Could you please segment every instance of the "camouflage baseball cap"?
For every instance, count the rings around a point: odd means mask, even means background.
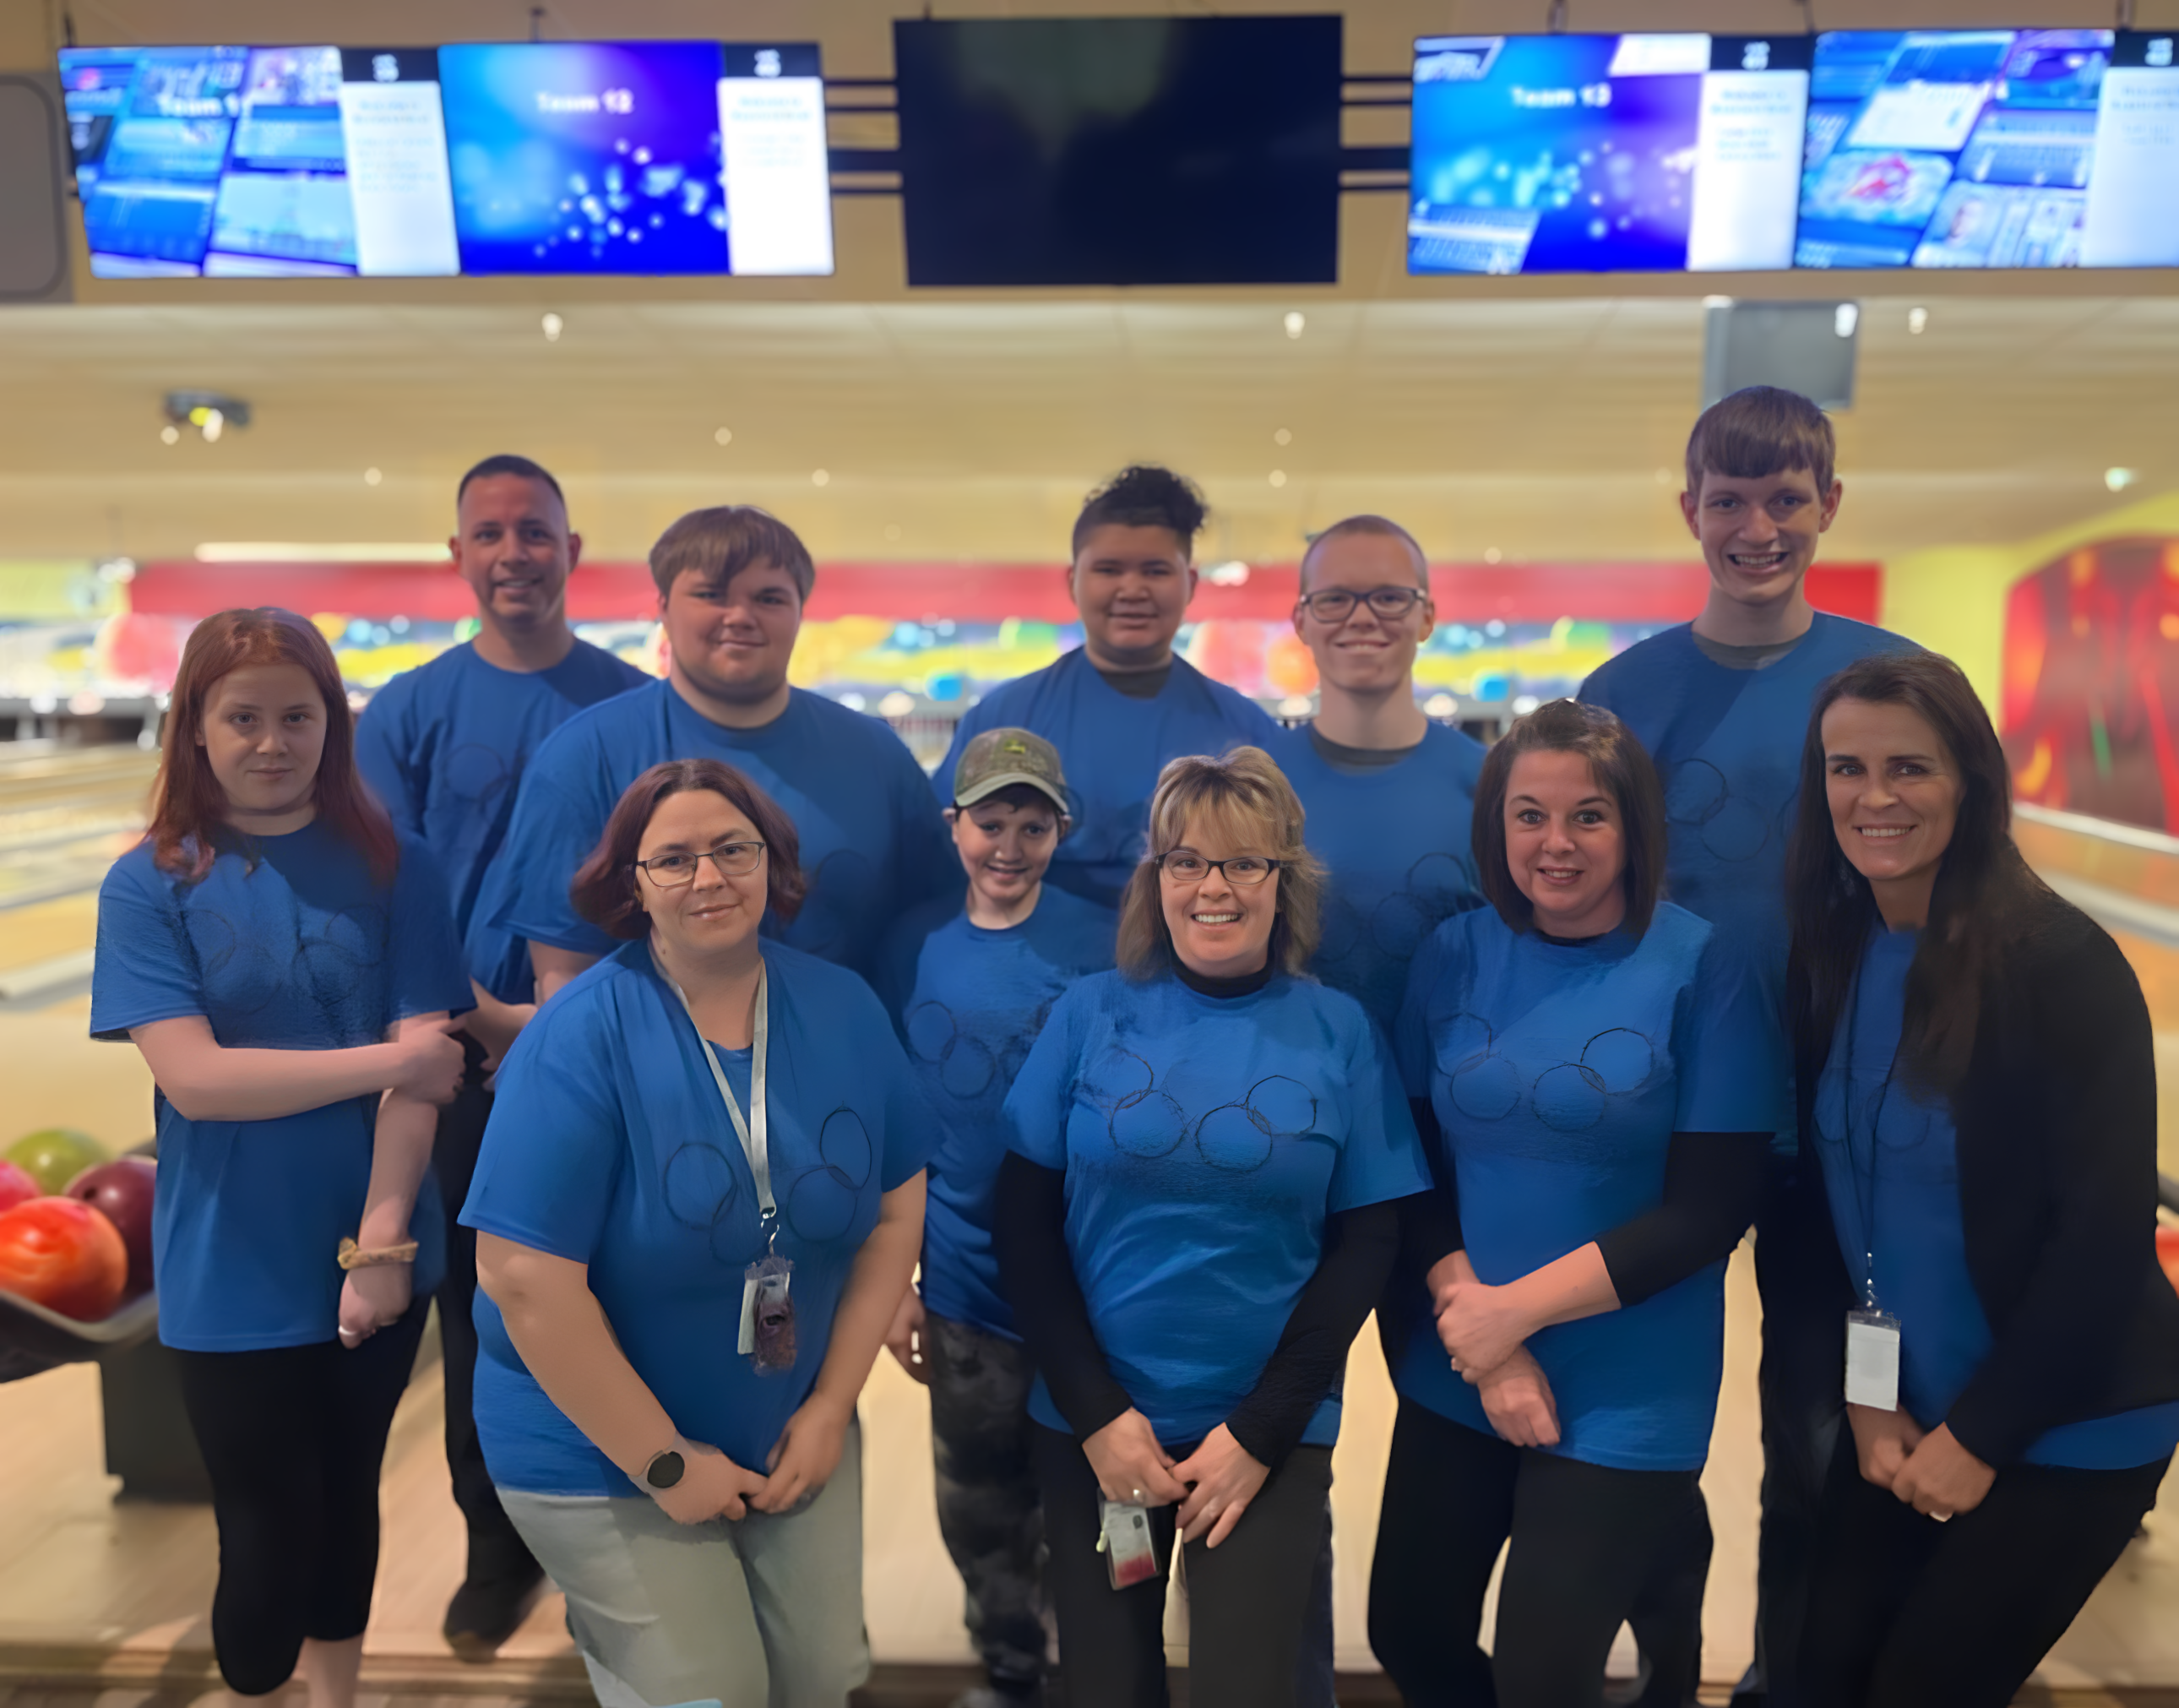
[[[955,770],[953,798],[956,805],[970,805],[1009,786],[1027,785],[1046,795],[1064,816],[1068,810],[1066,785],[1057,750],[1042,738],[1024,728],[1001,727],[982,732],[970,740]]]

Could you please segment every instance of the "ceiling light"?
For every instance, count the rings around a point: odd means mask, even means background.
[[[1204,577],[1215,585],[1236,587],[1246,585],[1250,578],[1250,568],[1246,563],[1237,559],[1221,562],[1210,566],[1203,571]]]
[[[1290,339],[1298,339],[1303,336],[1306,325],[1305,315],[1298,310],[1287,312],[1284,317],[1283,325],[1286,336]]]
[[[1701,305],[1706,310],[1728,309],[1733,305],[1734,299],[1728,295],[1712,294],[1704,296],[1701,300]]]
[[[161,429],[159,437],[163,443],[171,446],[178,442],[180,434],[178,427],[170,423]]]
[[[1441,692],[1431,695],[1424,703],[1423,709],[1426,716],[1435,718],[1450,718],[1457,715],[1459,708],[1457,700],[1449,694]]]
[[[1308,695],[1290,695],[1284,698],[1278,703],[1277,711],[1279,716],[1287,718],[1302,718],[1309,717],[1315,708],[1312,701]]]
[[[1291,443],[1293,439],[1293,434],[1287,428],[1281,427],[1275,431],[1272,436],[1275,444],[1283,448]]]
[[[1486,548],[1484,553],[1484,558],[1486,563],[1496,564],[1501,561],[1502,554],[1499,547],[1494,546]]]
[[[728,428],[722,426],[716,430],[713,437],[716,444],[723,447],[731,443],[733,436],[732,431]]]
[[[1275,469],[1270,472],[1268,478],[1270,485],[1275,488],[1282,488],[1287,482],[1287,475],[1284,470]]]
[[[557,313],[547,312],[542,317],[541,324],[544,337],[549,342],[557,342],[562,335],[564,327],[564,321]]]
[[[1859,311],[1858,304],[1853,302],[1843,302],[1837,305],[1835,310],[1834,325],[1836,335],[1841,339],[1852,338],[1858,327]]]
[[[2113,492],[2119,492],[2134,483],[2138,477],[2137,470],[2121,467],[2111,467],[2105,471],[2104,480],[2107,489]]]
[[[1511,710],[1518,716],[1525,716],[1537,710],[1540,703],[1537,696],[1531,695],[1523,695],[1514,698],[1511,703]]]
[[[1929,316],[1928,308],[1919,305],[1910,308],[1907,317],[1907,329],[1910,334],[1918,336],[1926,331]]]
[[[198,426],[202,437],[208,443],[217,442],[222,436],[225,422],[224,412],[213,407],[192,413],[193,423]]]
[[[821,488],[828,485],[831,478],[829,471],[821,468],[812,471],[810,477],[813,486]]]
[[[376,467],[368,467],[364,472],[363,477],[365,483],[368,486],[375,487],[381,484],[383,477],[381,470]]]

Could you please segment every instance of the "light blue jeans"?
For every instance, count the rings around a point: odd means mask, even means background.
[[[500,1489],[501,1502],[525,1542],[566,1597],[570,1625],[601,1708],[654,1708],[711,1699],[727,1708],[843,1708],[849,1692],[869,1678],[869,1653],[863,1613],[859,1422],[850,1426],[838,1469],[816,1498],[794,1513],[683,1526],[673,1522],[647,1497],[569,1497]]]

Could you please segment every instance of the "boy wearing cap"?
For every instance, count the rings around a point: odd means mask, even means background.
[[[943,1537],[966,1587],[966,1621],[990,1683],[960,1700],[974,1708],[1039,1700],[1046,1643],[1039,1497],[1028,1458],[1028,1399],[1034,1373],[999,1286],[992,1233],[996,1180],[1007,1146],[1001,1107],[1054,1001],[1078,978],[1113,965],[1115,920],[1108,910],[1043,881],[1057,844],[1068,831],[1067,788],[1057,749],[1024,728],[981,731],[962,750],[946,816],[967,878],[966,891],[909,914],[891,936],[877,981],[945,1129],[930,1167],[919,1294],[908,1293],[887,1342],[904,1369],[930,1388],[938,1514]]]

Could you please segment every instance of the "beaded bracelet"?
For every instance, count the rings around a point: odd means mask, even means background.
[[[414,1239],[385,1248],[362,1249],[353,1238],[344,1238],[340,1241],[336,1260],[342,1271],[353,1271],[359,1268],[411,1263],[420,1249]]]

